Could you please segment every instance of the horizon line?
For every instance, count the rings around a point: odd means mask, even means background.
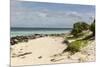
[[[9,27],[12,28],[64,28],[62,27]],[[69,27],[67,28],[71,28],[73,27]]]

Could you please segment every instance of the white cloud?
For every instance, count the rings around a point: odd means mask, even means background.
[[[11,12],[11,26],[39,26],[46,27],[44,26],[54,27],[52,26],[58,27],[56,26],[60,27],[58,26],[64,27],[68,26],[70,27],[74,22],[79,21],[84,21],[89,22],[94,18],[92,18],[94,15],[94,13],[90,13],[86,12],[87,13],[82,13],[75,11],[59,11],[61,10],[57,11],[51,10],[45,8],[41,10],[39,9],[34,9],[22,7],[19,6],[23,6],[18,3],[20,2],[14,2],[12,3],[11,4],[12,7]]]

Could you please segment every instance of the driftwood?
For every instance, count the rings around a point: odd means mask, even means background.
[[[30,54],[32,54],[32,52],[27,52],[22,54],[21,54],[16,57],[18,57]]]

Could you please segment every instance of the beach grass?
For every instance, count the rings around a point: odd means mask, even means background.
[[[76,52],[79,52],[83,48],[88,45],[88,42],[89,42],[91,37],[88,37],[91,36],[91,32],[89,31],[82,32],[80,33],[82,35],[78,36],[79,37],[71,36],[71,37],[69,36],[68,37],[65,37],[65,39],[64,39],[65,42],[68,46],[63,52],[71,52],[71,53],[76,53]],[[69,42],[70,40],[71,42]],[[70,35],[72,35],[70,34]],[[71,40],[72,40],[72,41]],[[67,41],[68,41],[68,42]],[[66,42],[67,42],[67,43]]]
[[[78,26],[78,27],[74,25],[75,27],[74,31],[75,35],[74,35],[70,33],[66,34],[68,33],[56,34],[37,34],[26,36],[21,36],[11,37],[11,65],[16,65],[14,66],[21,65],[28,64],[26,65],[33,64],[39,64],[37,63],[45,64],[43,63],[47,64],[54,63],[52,62],[58,63],[58,62],[62,63],[62,59],[65,62],[80,62],[82,59],[82,63],[84,61],[89,61],[91,60],[91,57],[93,57],[92,62],[95,56],[93,52],[94,52],[95,48],[95,42],[94,44],[95,39],[94,30],[94,26],[90,27],[93,29],[93,31],[88,29],[88,30],[86,29],[85,31],[82,27],[82,30],[80,30],[80,27],[83,26],[84,27],[89,27],[88,26],[89,25],[85,24],[86,26],[84,26],[84,22],[83,25],[80,26],[78,22]],[[21,61],[19,62],[14,62],[16,61]],[[70,58],[65,58],[68,57]],[[92,38],[93,40],[91,40]],[[78,31],[80,32],[77,32]],[[84,55],[85,54],[87,55]],[[85,57],[87,58],[84,58]],[[87,59],[88,57],[88,60]],[[23,63],[20,63],[21,62]]]
[[[87,47],[88,40],[78,40],[71,42],[68,46],[64,51],[64,52],[68,51],[73,53],[78,52],[82,49],[81,48],[85,47],[86,45]]]

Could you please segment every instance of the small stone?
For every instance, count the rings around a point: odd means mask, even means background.
[[[51,59],[51,61],[54,61],[56,59]]]
[[[43,57],[41,56],[37,57],[40,59]]]

